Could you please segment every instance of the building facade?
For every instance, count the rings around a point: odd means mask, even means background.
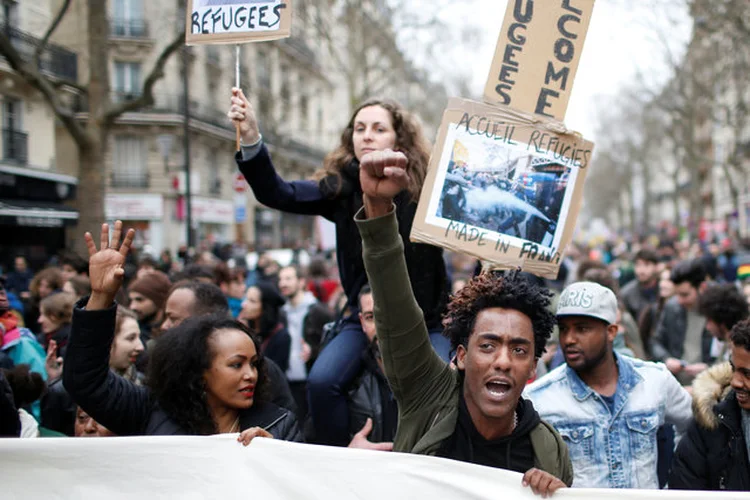
[[[235,130],[226,116],[235,75],[235,46],[210,45],[182,48],[167,60],[163,77],[154,85],[154,106],[121,115],[110,134],[105,164],[107,220],[121,219],[138,230],[137,245],[157,255],[162,249],[174,250],[187,243],[188,181],[194,242],[215,243],[248,242],[264,248],[308,246],[316,241],[315,218],[280,213],[259,204],[239,177],[234,160]],[[285,40],[241,45],[240,83],[259,116],[261,130],[281,177],[290,180],[308,178],[322,166],[324,155],[336,145],[354,107],[368,96],[387,96],[400,100],[407,108],[422,111],[430,138],[434,137],[446,98],[441,87],[427,82],[397,47],[390,21],[392,14],[383,0],[317,2],[302,0],[294,2],[293,35]],[[137,98],[157,58],[182,28],[185,16],[177,10],[177,2],[165,0],[109,0],[109,73],[111,101],[117,103]],[[34,127],[35,140],[55,145],[45,153],[35,149],[39,162],[75,179],[78,170],[75,145],[64,128],[55,124],[54,116],[41,104],[36,112],[45,113],[43,126]],[[87,84],[87,21],[85,0],[74,0],[51,40],[79,56],[77,82]],[[49,11],[57,12],[64,0],[49,0],[45,21],[23,10],[18,17],[37,20],[37,30],[44,30],[50,19]],[[79,95],[74,102],[78,120],[89,120],[87,104]],[[45,142],[40,131],[55,140]],[[186,173],[186,158],[189,162],[189,182]]]
[[[78,182],[75,176],[61,174],[58,170],[55,118],[42,96],[12,70],[8,62],[0,56],[0,118],[2,122],[0,137],[0,233],[4,234],[0,248],[0,264],[11,262],[15,255],[24,255],[34,265],[39,265],[65,245],[65,226],[76,224],[78,213],[64,204],[76,196]],[[49,1],[23,2],[0,0],[0,30],[23,57],[33,57],[51,17]],[[78,59],[75,53],[56,44],[51,44],[39,59],[40,71],[53,82],[64,80],[76,80]]]

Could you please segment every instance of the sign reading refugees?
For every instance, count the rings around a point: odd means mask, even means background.
[[[531,0],[509,0],[484,93],[484,101],[507,105],[519,110],[564,120],[565,114],[587,31],[593,10],[594,0],[546,0],[542,2]]]
[[[542,277],[556,278],[564,249],[571,241],[582,200],[584,180],[592,157],[593,144],[580,136],[568,131],[561,122],[502,106],[494,106],[453,97],[445,111],[413,224],[411,239],[472,255],[502,269],[519,267]]]
[[[291,20],[291,0],[188,0],[186,35],[187,45],[203,44],[241,43],[245,42],[274,40],[290,36]]]

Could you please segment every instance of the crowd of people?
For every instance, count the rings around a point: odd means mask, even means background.
[[[134,259],[134,231],[117,222],[96,235],[86,234],[87,259],[67,252],[46,268],[32,272],[21,255],[0,280],[0,434],[11,438],[236,434],[243,445],[258,437],[291,441],[431,455],[519,472],[535,494],[548,495],[564,487],[704,489],[750,490],[750,266],[732,253],[692,248],[675,241],[635,242],[616,255],[579,247],[569,250],[558,280],[544,280],[520,271],[482,272],[481,263],[430,245],[409,242],[409,235],[428,161],[427,143],[416,120],[400,106],[390,101],[368,101],[358,107],[316,180],[287,182],[277,175],[251,105],[239,89],[234,89],[229,114],[243,138],[236,162],[259,201],[278,210],[325,217],[336,224],[337,247],[334,264],[316,256],[309,266],[281,265],[263,254],[253,270],[225,256]]]

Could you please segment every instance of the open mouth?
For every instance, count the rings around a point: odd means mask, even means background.
[[[508,396],[512,388],[512,386],[508,381],[500,380],[490,381],[485,385],[489,394],[492,398],[499,399],[503,399]]]

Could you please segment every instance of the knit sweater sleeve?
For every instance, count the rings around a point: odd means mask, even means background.
[[[414,297],[404,257],[404,245],[399,235],[397,222],[394,211],[384,217],[362,220],[363,210],[355,218],[362,236],[364,261],[373,295],[376,327],[387,378],[399,405],[399,411],[401,415],[416,411],[432,403],[438,392],[453,389],[451,371],[435,352],[431,346],[423,314]]]

